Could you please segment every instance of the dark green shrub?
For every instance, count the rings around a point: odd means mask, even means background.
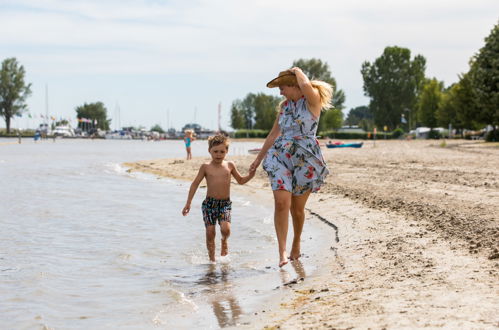
[[[496,130],[491,131],[486,134],[485,141],[490,142],[498,142],[499,140],[499,130],[496,129]]]
[[[252,129],[254,130],[248,129],[242,129],[234,132],[234,138],[266,138],[269,132],[268,130],[264,130]]]
[[[441,137],[441,136],[440,132],[435,130],[431,130],[429,133],[428,138],[431,139],[440,139]]]
[[[398,128],[392,131],[392,137],[393,139],[397,139],[403,136],[404,134],[404,130],[402,128]]]

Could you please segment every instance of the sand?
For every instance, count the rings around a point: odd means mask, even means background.
[[[331,173],[320,192],[312,195],[307,205],[307,218],[321,218],[337,227],[338,242],[332,234],[330,255],[325,256],[321,271],[299,283],[287,286],[288,293],[281,297],[278,305],[270,305],[241,322],[241,326],[249,328],[318,329],[326,328],[395,329],[405,328],[496,329],[499,325],[499,183],[499,145],[473,141],[455,140],[449,141],[386,141],[366,142],[361,149],[346,148],[330,149],[322,148]],[[208,159],[196,157],[192,160],[174,159],[150,160],[125,164],[132,171],[141,171],[189,181],[193,179],[201,163]],[[252,182],[235,188],[253,194],[270,190],[266,175],[260,167]],[[255,155],[231,157],[244,174]]]

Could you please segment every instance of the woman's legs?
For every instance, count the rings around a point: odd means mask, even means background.
[[[291,205],[290,210],[292,215],[294,235],[292,247],[290,255],[290,260],[297,260],[300,256],[300,245],[301,235],[303,228],[305,217],[305,206],[311,191],[310,190],[302,195],[293,195],[291,198]]]
[[[287,191],[283,190],[273,190],[275,206],[274,215],[274,221],[276,233],[278,241],[279,259],[279,267],[281,267],[287,263],[288,259],[286,253],[286,240],[287,236],[288,226],[289,213],[291,205],[291,193]]]

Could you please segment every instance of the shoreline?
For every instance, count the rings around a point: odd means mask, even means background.
[[[408,328],[497,328],[499,319],[495,312],[499,303],[498,287],[499,253],[497,243],[499,236],[499,170],[496,165],[499,161],[499,148],[477,141],[449,141],[445,147],[438,146],[439,141],[387,141],[365,144],[361,149],[322,149],[331,172],[321,192],[311,195],[307,208],[307,221],[312,218],[322,218],[337,226],[339,242],[331,243],[331,252],[318,272],[301,282],[289,286],[277,300],[269,303],[267,312],[242,318],[241,327],[319,328],[345,327]],[[201,162],[209,159],[196,157],[190,161],[179,159],[150,160],[124,164],[131,171],[140,171],[182,180],[193,180]],[[243,186],[232,185],[238,192],[256,194],[263,189],[270,191],[265,172],[260,167],[253,180]],[[255,156],[231,156],[229,151],[228,159],[235,161],[240,172],[244,175]]]

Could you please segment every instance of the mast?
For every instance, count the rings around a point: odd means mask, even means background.
[[[48,101],[48,84],[46,84],[45,89],[45,109],[46,111],[45,122],[43,122],[47,124],[47,131],[48,129],[48,110],[49,106]]]
[[[221,132],[222,131],[221,126],[221,106],[222,106],[221,102],[219,102],[218,107],[218,132]]]

